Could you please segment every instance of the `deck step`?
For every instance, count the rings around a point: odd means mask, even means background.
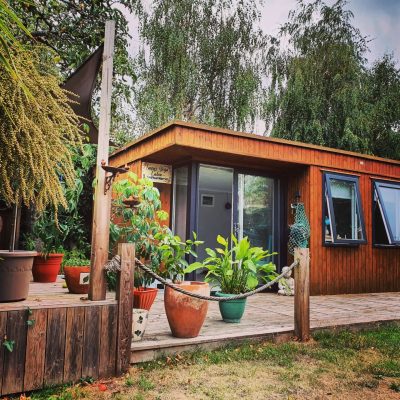
[[[148,338],[141,342],[133,342],[131,348],[131,363],[133,364],[155,360],[163,356],[175,355],[183,352],[194,351],[199,349],[204,350],[211,350],[223,347],[229,344],[240,344],[246,342],[257,342],[265,340],[270,340],[274,342],[282,342],[289,341],[293,336],[293,327],[282,327],[278,330],[275,326],[273,329],[264,330],[259,332],[243,332],[240,334],[230,334],[211,336],[198,336],[197,338],[185,339],[175,338],[170,335],[160,338]]]

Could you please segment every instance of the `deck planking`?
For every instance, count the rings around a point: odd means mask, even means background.
[[[63,287],[65,281],[59,276],[56,282],[52,283],[46,283],[30,282],[29,294],[27,299],[23,301],[4,303],[0,303],[0,311],[25,310],[29,307],[30,309],[53,308],[67,307],[88,306],[93,305],[93,302],[88,301],[88,295],[78,294],[73,294],[69,293],[68,289]],[[96,305],[116,304],[115,293],[107,293],[106,300],[96,302]]]

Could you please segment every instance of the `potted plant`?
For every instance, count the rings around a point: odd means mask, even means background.
[[[153,287],[149,287],[155,280],[145,274],[140,270],[135,270],[134,280],[133,301],[133,307],[136,309],[143,309],[149,312],[157,296],[158,289]]]
[[[164,306],[171,331],[173,336],[181,338],[188,338],[197,337],[204,322],[208,309],[208,302],[178,292],[167,286],[164,293]],[[193,240],[182,241],[179,236],[175,236],[171,234],[163,236],[160,246],[164,268],[161,272],[166,276],[170,278],[174,284],[188,291],[203,295],[210,295],[210,290],[208,282],[184,281],[185,269],[190,267],[186,259],[187,254],[198,257],[194,249],[203,242],[197,240],[196,232],[193,232]]]
[[[111,248],[119,241],[135,243],[136,256],[155,271],[159,270],[161,263],[161,254],[159,246],[160,239],[170,230],[162,222],[168,218],[168,213],[162,210],[159,192],[154,186],[151,180],[138,178],[136,174],[129,172],[126,179],[120,180],[114,183],[113,188],[114,197],[112,203],[113,221],[110,225]],[[137,269],[134,279],[134,308],[150,310],[159,289],[149,287],[155,280]],[[115,279],[108,274],[108,281],[112,283]]]
[[[81,253],[72,251],[67,256],[63,263],[63,270],[65,278],[66,284],[70,293],[79,294],[88,294],[89,287],[90,267],[90,260],[86,258]]]
[[[230,248],[228,240],[218,234],[217,241],[221,246],[213,250],[209,248],[206,249],[208,256],[202,263],[194,263],[184,271],[188,273],[200,268],[206,268],[208,271],[206,275],[206,281],[211,282],[219,286],[220,291],[216,292],[216,297],[230,297],[234,295],[245,293],[254,289],[262,280],[268,282],[277,276],[275,263],[264,261],[268,258],[276,254],[263,249],[260,247],[252,247],[247,236],[239,241],[233,234],[231,238],[232,242],[232,247]],[[243,315],[247,298],[243,299],[233,300],[219,302],[219,306],[222,317],[225,322],[239,323]]]
[[[35,258],[33,263],[32,272],[33,278],[35,282],[48,283],[55,282],[60,271],[65,251],[63,246],[65,235],[65,226],[57,225],[54,219],[52,211],[45,211],[43,214],[37,217],[33,225],[31,234],[26,236],[26,245],[28,249],[34,250],[39,253]]]

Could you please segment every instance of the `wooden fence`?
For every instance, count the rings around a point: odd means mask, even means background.
[[[118,281],[116,300],[90,301],[63,307],[46,305],[30,310],[25,309],[13,310],[8,306],[6,311],[0,311],[0,332],[4,343],[4,339],[15,342],[11,352],[3,345],[0,349],[0,395],[24,392],[64,383],[77,381],[81,378],[91,377],[95,379],[121,375],[129,366],[132,331],[132,298],[134,255],[134,244],[121,244],[118,251],[121,256],[121,271]],[[30,326],[28,320],[34,321]]]

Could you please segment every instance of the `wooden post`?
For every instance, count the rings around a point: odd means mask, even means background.
[[[309,340],[310,334],[310,305],[309,301],[310,295],[310,274],[309,267],[310,265],[309,248],[295,248],[294,259],[299,261],[299,266],[294,268],[295,291],[294,304],[294,316],[295,336],[301,341],[305,341]]]
[[[106,173],[101,166],[102,160],[108,165],[109,141],[109,136],[111,117],[111,103],[114,47],[115,25],[115,21],[107,21],[105,27],[105,39],[102,63],[102,73],[99,126],[96,168],[96,177],[97,183],[95,189],[94,208],[92,232],[91,255],[91,271],[89,291],[89,300],[104,300],[106,295],[106,283],[103,268],[108,259],[109,243],[109,234],[111,199],[111,190],[104,192]]]
[[[117,285],[116,298],[118,302],[117,338],[116,367],[116,374],[118,375],[128,370],[130,363],[130,356],[132,336],[132,319],[133,297],[134,276],[135,258],[135,245],[131,243],[120,243],[118,246],[118,253],[121,258],[121,270]]]

